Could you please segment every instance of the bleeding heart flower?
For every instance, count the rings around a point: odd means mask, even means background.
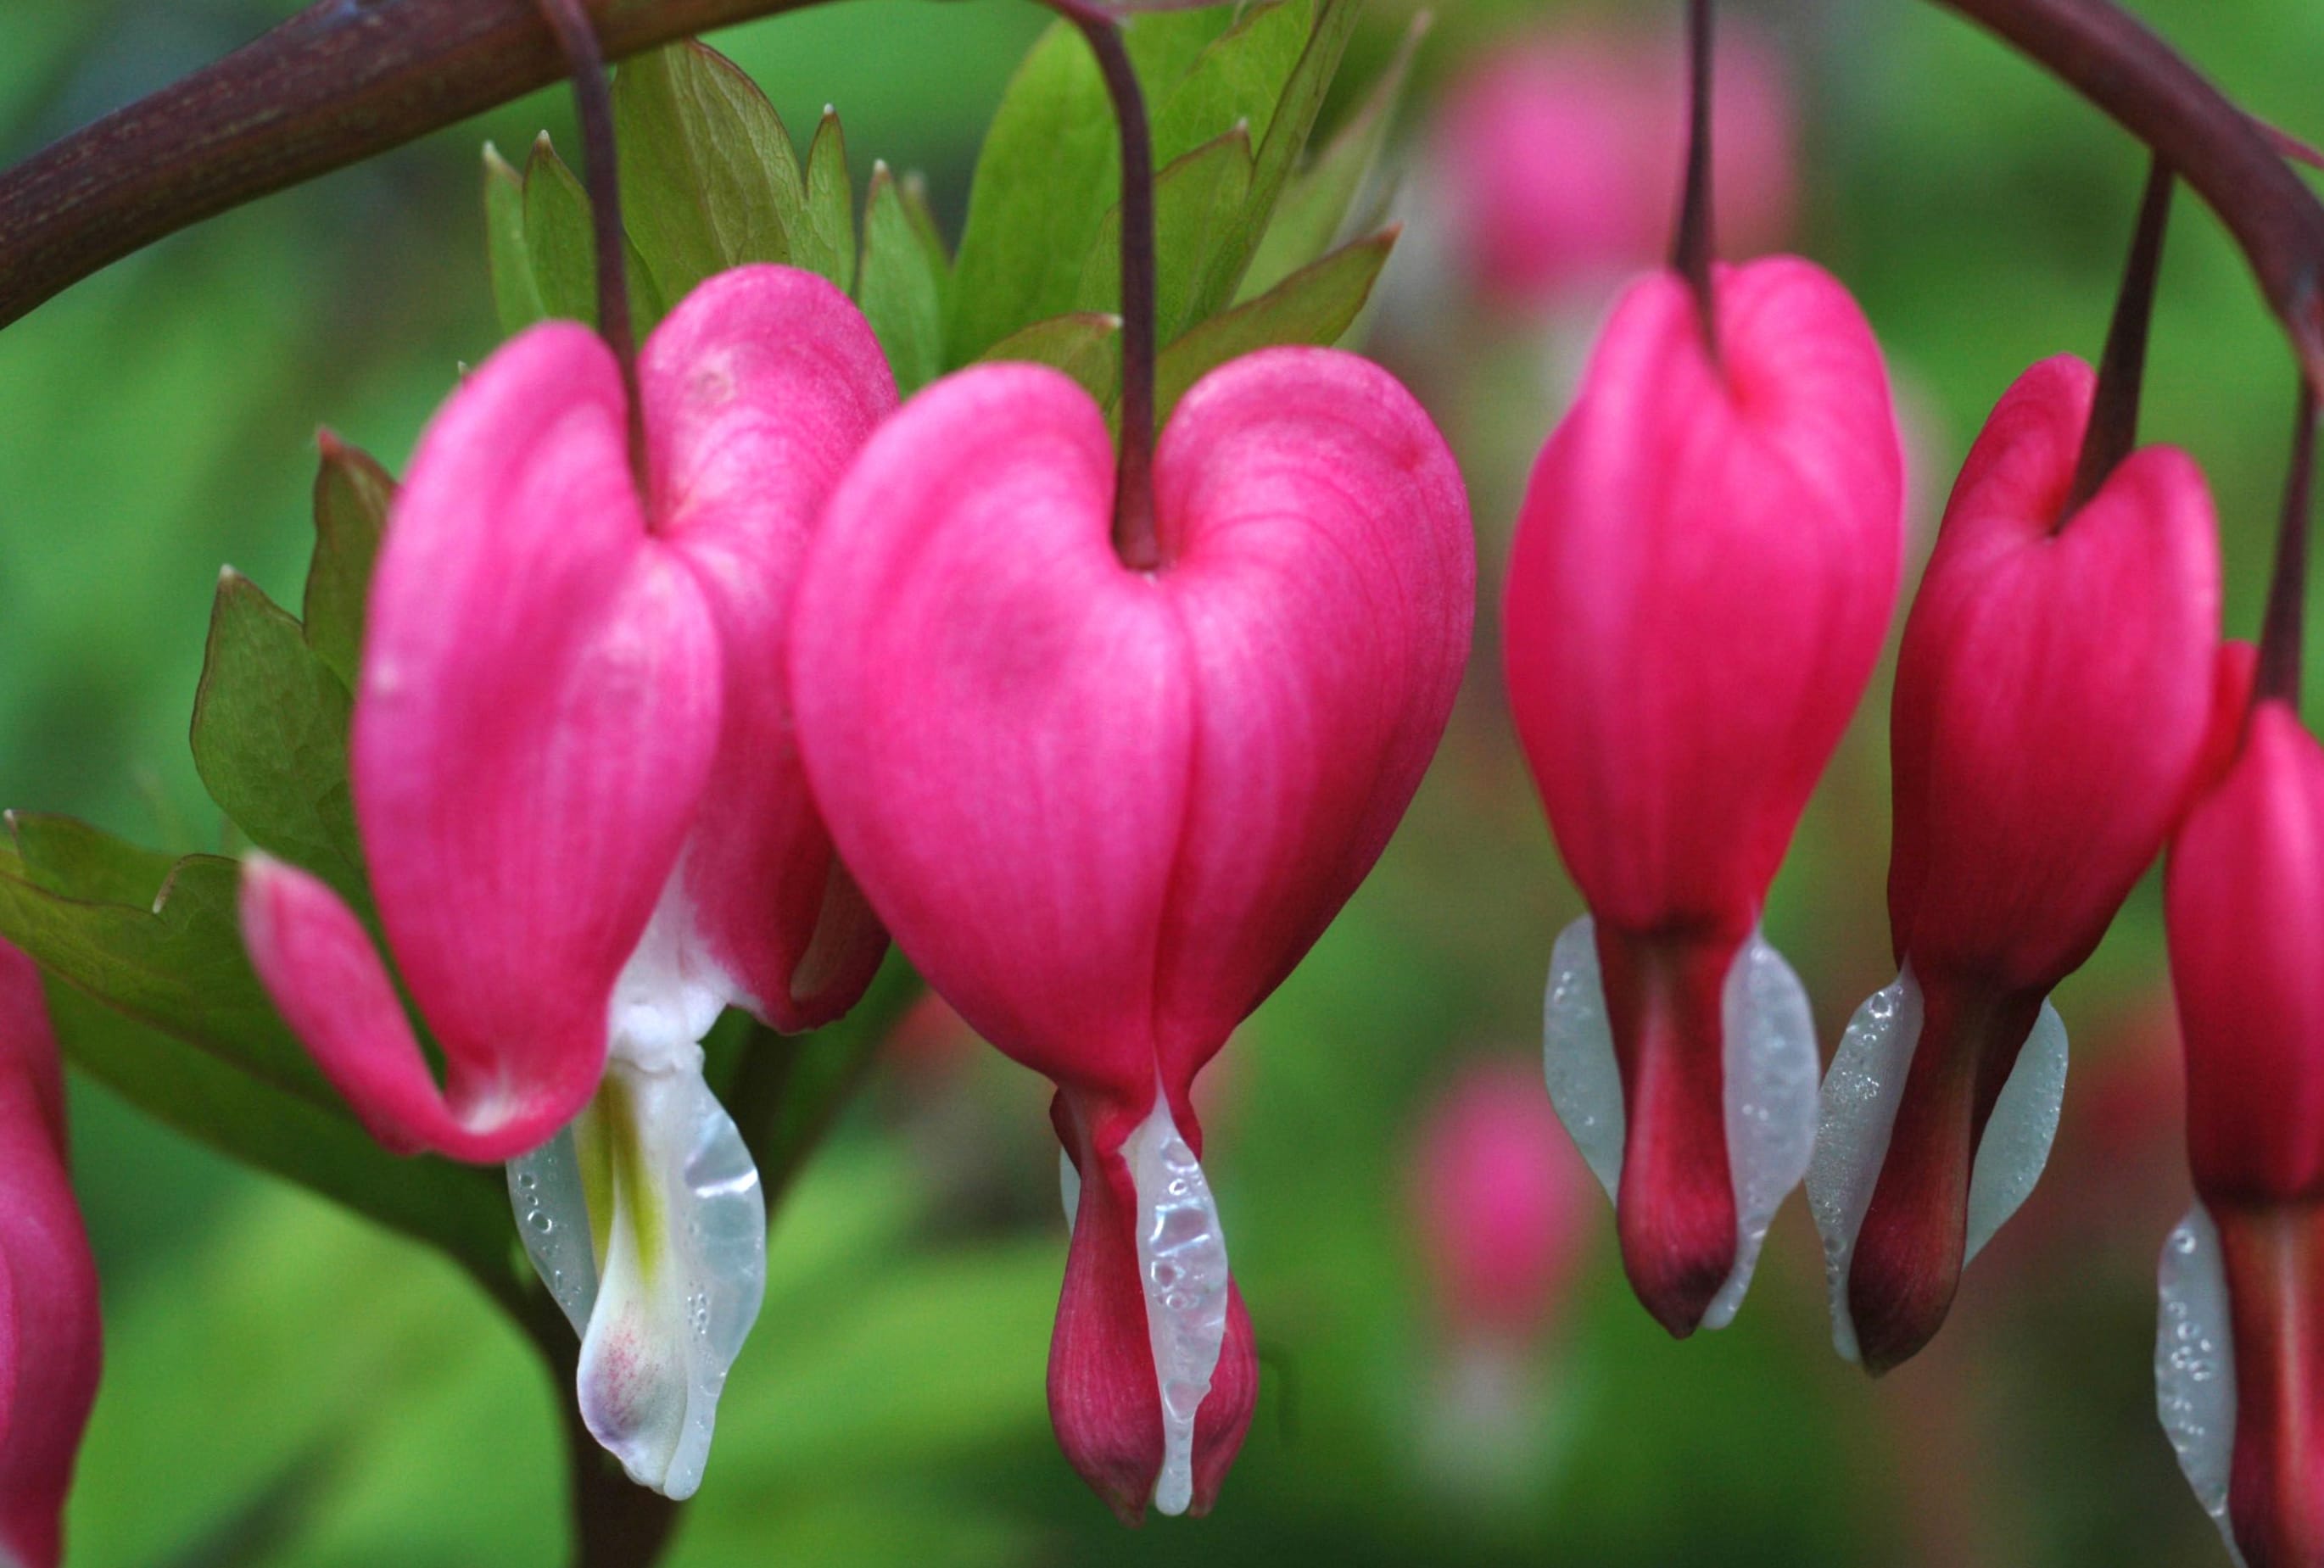
[[[295,1030],[382,1142],[479,1161],[508,1159],[522,1231],[545,1280],[585,1333],[580,1398],[592,1428],[641,1481],[682,1497],[697,1483],[719,1382],[757,1309],[763,1273],[763,1204],[740,1136],[700,1081],[701,1039],[725,1004],[742,1005],[779,1028],[808,1028],[845,1010],[869,982],[886,939],[830,851],[793,747],[779,663],[790,588],[824,496],[895,398],[888,370],[864,319],[826,282],[788,268],[747,267],[711,279],[665,319],[639,364],[649,493],[632,475],[628,398],[613,353],[580,326],[549,323],[518,337],[476,370],[430,424],[392,509],[373,584],[351,743],[354,798],[386,945],[446,1063],[439,1089],[365,926],[315,877],[258,855],[245,868],[242,918],[255,967]]]
[[[1376,365],[1325,350],[1258,353],[1211,374],[1183,400],[1160,444],[1155,475],[1160,567],[1127,568],[1110,542],[1116,465],[1102,411],[1065,377],[1030,365],[977,368],[930,387],[881,430],[839,489],[810,553],[794,621],[790,675],[804,756],[841,853],[919,971],[986,1038],[1059,1085],[1053,1121],[1081,1184],[1048,1378],[1060,1444],[1085,1479],[1125,1517],[1208,1508],[1250,1420],[1257,1381],[1249,1323],[1231,1284],[1188,1093],[1195,1073],[1313,944],[1376,859],[1411,797],[1446,721],[1467,649],[1474,570],[1465,498],[1452,457],[1417,404]]]
[[[2123,460],[2088,501],[2069,511],[2097,381],[2081,360],[2062,355],[2034,365],[2004,395],[1966,461],[1904,632],[1892,724],[1895,835],[1888,896],[1899,978],[1859,1010],[1832,1062],[1809,1193],[1828,1253],[1837,1348],[1877,1372],[1915,1354],[1944,1321],[1964,1267],[2032,1190],[2055,1134],[2065,1079],[2065,1030],[2044,998],[2088,957],[2182,809],[2212,721],[2221,589],[2214,512],[2200,470],[2180,450],[2148,447]]]
[[[97,1277],[68,1174],[63,1089],[58,1052],[35,965],[14,948],[0,943],[0,1561],[30,1568],[54,1568],[61,1555],[60,1519],[83,1431],[97,1393],[102,1353]]]
[[[1553,960],[1545,1032],[1549,1086],[1561,1117],[1617,1204],[1625,1266],[1644,1305],[1675,1335],[1732,1320],[1774,1211],[1804,1171],[1812,1140],[1818,1060],[1806,997],[1783,960],[1756,934],[1761,904],[1807,798],[1868,679],[1894,605],[1902,542],[1900,444],[1878,346],[1846,290],[1805,261],[1778,258],[1714,271],[1718,355],[1707,354],[1696,300],[1676,272],[1649,274],[1626,293],[1594,354],[1576,403],[1543,451],[1520,515],[1507,592],[1505,650],[1511,707],[1559,849],[1593,913],[1561,936]]]
[[[2189,1156],[2199,1201],[2163,1254],[2156,1364],[2159,1414],[2198,1496],[2252,1568],[2307,1568],[2324,1560],[2324,752],[2286,701],[2268,700],[2253,706],[2238,754],[2190,809],[2172,846],[2166,885],[2166,923],[2187,1062]]]

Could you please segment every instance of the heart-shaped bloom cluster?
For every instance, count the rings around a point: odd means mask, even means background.
[[[2199,1201],[2163,1250],[2156,1362],[2159,1412],[2194,1490],[2251,1568],[2306,1568],[2324,1559],[2324,752],[2285,700],[2255,705],[2231,762],[2194,804],[2172,842],[2166,886],[2166,923],[2186,1058],[2190,1162]]]
[[[1671,271],[1647,275],[1627,291],[1594,351],[1576,402],[1543,452],[1521,512],[1507,589],[1506,655],[1510,705],[1560,852],[1592,911],[1558,940],[1547,1002],[1546,1056],[1553,1100],[1616,1204],[1625,1265],[1642,1302],[1674,1334],[1732,1319],[1774,1211],[1804,1172],[1812,1141],[1818,1058],[1804,992],[1757,928],[1761,905],[1808,797],[1868,681],[1894,607],[1902,542],[1901,450],[1883,361],[1868,326],[1842,286],[1808,262],[1779,257],[1714,272],[1715,353],[1688,284]]]
[[[1904,632],[1892,724],[1895,838],[1887,891],[1899,978],[1861,1008],[1836,1055],[1824,1090],[1824,1124],[1808,1187],[1830,1260],[1836,1340],[1843,1354],[1882,1370],[1917,1351],[1942,1323],[1964,1266],[2030,1192],[2056,1129],[2065,1075],[2065,1031],[2044,998],[2088,957],[2182,809],[2210,728],[2218,660],[2220,578],[2213,506],[2200,469],[2175,447],[2135,451],[2079,506],[2071,496],[2094,400],[2095,373],[2077,357],[2059,356],[2033,366],[2004,394],[1966,460]]]
[[[60,1558],[60,1518],[81,1436],[97,1393],[101,1351],[97,1277],[67,1169],[65,1112],[60,1066],[37,970],[24,954],[0,943],[0,1561],[32,1568],[55,1568]]]
[[[392,510],[374,581],[351,741],[351,778],[381,934],[445,1066],[440,1088],[364,919],[314,876],[261,856],[246,866],[242,918],[254,964],[291,1026],[382,1142],[478,1161],[512,1160],[511,1186],[537,1265],[585,1336],[579,1396],[591,1428],[641,1481],[682,1497],[698,1481],[719,1383],[757,1308],[763,1280],[763,1208],[747,1151],[701,1079],[700,1038],[728,1003],[789,1030],[836,1017],[868,984],[886,938],[831,852],[794,750],[781,664],[790,590],[825,495],[895,399],[888,367],[860,314],[820,278],[788,268],[747,267],[713,278],[651,335],[638,364],[643,452],[632,451],[629,398],[613,352],[579,325],[548,323],[515,337],[471,374],[429,425]]]
[[[1028,365],[976,368],[932,385],[881,429],[835,496],[800,583],[789,663],[801,746],[836,844],[907,955],[980,1034],[1057,1084],[1053,1120],[1077,1185],[1074,1223],[1049,1366],[1049,1405],[1062,1447],[1085,1479],[1124,1516],[1207,1508],[1250,1421],[1257,1384],[1250,1327],[1232,1283],[1189,1093],[1195,1074],[1313,944],[1379,853],[1414,791],[1448,716],[1469,644],[1474,566],[1464,492],[1450,454],[1421,410],[1384,371],[1332,350],[1280,349],[1215,371],[1184,398],[1159,444],[1154,475],[1160,567],[1127,567],[1111,543],[1116,463],[1102,410],[1063,375]]]

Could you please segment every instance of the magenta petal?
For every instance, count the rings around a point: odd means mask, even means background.
[[[627,460],[623,392],[611,353],[580,327],[551,323],[513,339],[475,372],[431,423],[395,503],[374,580],[351,752],[355,802],[388,943],[405,982],[445,1052],[448,1104],[466,1135],[446,1151],[497,1159],[524,1148],[496,1121],[551,1091],[570,1114],[604,1057],[609,996],[671,872],[708,774],[720,715],[719,651],[713,619],[693,576],[669,547],[648,535]]]
[[[84,1427],[97,1392],[101,1354],[97,1277],[66,1168],[58,1055],[35,966],[17,950],[0,944],[0,1561],[34,1568],[54,1568],[60,1554],[60,1517]]]
[[[1450,455],[1416,403],[1377,366],[1325,350],[1254,355],[1213,374],[1186,397],[1158,452],[1157,503],[1166,567],[1149,575],[1124,567],[1110,544],[1113,454],[1099,409],[1065,377],[1025,365],[974,369],[931,387],[881,430],[838,491],[811,554],[797,611],[790,677],[809,771],[846,860],[923,973],[984,1036],[1051,1078],[1143,1109],[1158,1070],[1176,1101],[1196,1068],[1296,963],[1367,872],[1407,802],[1445,722],[1467,645],[1473,570],[1464,496]]]
[[[438,1088],[372,939],[346,905],[318,878],[261,853],[244,861],[241,893],[241,924],[252,963],[285,1019],[374,1137],[401,1154],[428,1149],[481,1163],[503,1159],[539,1145],[577,1113],[594,1090],[602,1062],[604,1030],[601,1019],[595,1056],[578,1049],[549,1060],[550,1074],[496,1075],[490,1065],[456,1057],[447,1062],[449,1084]]]
[[[787,1032],[814,1028],[843,1013],[862,992],[886,948],[887,936],[835,856],[797,753],[782,666],[790,598],[807,540],[832,486],[896,401],[891,374],[867,323],[845,297],[819,277],[787,267],[749,266],[718,275],[698,288],[653,334],[640,365],[655,477],[654,527],[692,569],[716,621],[728,676],[717,758],[683,867],[690,961],[715,972],[718,991]]]

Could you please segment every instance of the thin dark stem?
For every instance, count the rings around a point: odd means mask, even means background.
[[[647,493],[647,443],[626,273],[626,231],[621,206],[617,143],[609,80],[595,28],[579,0],[537,0],[570,65],[574,97],[586,156],[585,178],[592,207],[598,331],[618,362],[625,392],[631,465],[641,494]]]
[[[2303,657],[2304,605],[2307,591],[2309,544],[2311,524],[2318,401],[2315,389],[2303,379],[2299,391],[2292,454],[2288,470],[2275,553],[2255,680],[2254,700],[2278,699],[2297,707]]]
[[[2148,339],[2173,185],[2172,171],[2159,154],[2152,160],[2122,283],[2109,328],[2071,493],[2054,526],[2061,527],[2094,495],[2135,446]]]
[[[1712,135],[1713,27],[1711,0],[1690,0],[1688,17],[1690,81],[1689,132],[1683,183],[1672,253],[1672,267],[1685,279],[1694,296],[1707,349],[1714,360],[1719,356],[1711,269],[1713,249],[1711,141]]]
[[[1151,479],[1155,442],[1157,334],[1157,235],[1152,141],[1144,97],[1117,17],[1091,0],[1042,0],[1083,32],[1098,62],[1119,125],[1121,165],[1120,291],[1121,393],[1119,407],[1120,429],[1113,528],[1114,548],[1126,566],[1149,571],[1162,564]]]

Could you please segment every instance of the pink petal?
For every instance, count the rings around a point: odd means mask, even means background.
[[[654,527],[691,568],[715,618],[728,676],[717,755],[683,869],[692,963],[718,975],[720,992],[785,1031],[812,1028],[843,1013],[861,994],[886,950],[887,936],[835,859],[798,761],[781,666],[791,594],[810,533],[837,478],[896,401],[891,375],[866,322],[847,299],[818,276],[785,267],[751,266],[717,275],[694,291],[647,343],[640,369],[655,474]]]
[[[102,1356],[97,1273],[66,1169],[58,1055],[36,968],[23,954],[0,943],[0,1558],[32,1568],[54,1568],[60,1555],[60,1517],[84,1427],[97,1390]]]
[[[389,948],[446,1056],[446,1099],[464,1134],[445,1151],[494,1160],[521,1150],[534,1121],[499,1124],[551,1087],[566,1117],[578,1110],[605,1052],[608,998],[670,874],[707,777],[718,728],[720,678],[716,629],[698,586],[670,547],[648,536],[628,465],[623,394],[611,355],[590,332],[551,323],[516,337],[475,372],[431,423],[395,503],[374,583],[352,747],[355,801]],[[387,1122],[410,1110],[401,1100],[365,1111]]]
[[[2200,470],[2174,447],[2136,451],[2071,518],[2063,518],[2096,378],[2081,361],[2063,355],[2034,366],[2003,397],[1966,462],[1908,621],[1901,650],[1893,727],[1896,834],[1889,890],[1894,942],[1924,984],[1969,974],[1998,990],[2048,990],[2085,960],[2179,814],[2211,725],[2221,592],[2215,514]]]
[[[581,1047],[545,1060],[546,1070],[493,1075],[489,1065],[452,1075],[449,1090],[438,1086],[371,937],[346,905],[321,880],[262,853],[252,853],[244,862],[240,902],[241,927],[253,965],[290,1028],[374,1137],[399,1154],[429,1150],[483,1164],[502,1160],[536,1147],[569,1121],[595,1090],[603,1058],[604,1031],[602,1010],[595,1031],[595,1054]]]
[[[1111,547],[1111,450],[1098,409],[1065,379],[1024,365],[976,369],[929,389],[881,429],[839,491],[808,559],[792,646],[792,689],[809,771],[846,860],[923,973],[985,1037],[1059,1083],[1105,1090],[1142,1113],[1159,1066],[1176,1104],[1195,1069],[1303,955],[1370,866],[1409,798],[1445,721],[1466,650],[1473,565],[1458,471],[1423,413],[1383,371],[1331,351],[1284,350],[1236,361],[1190,392],[1160,447],[1157,494],[1167,566],[1151,576],[1125,569]]]

